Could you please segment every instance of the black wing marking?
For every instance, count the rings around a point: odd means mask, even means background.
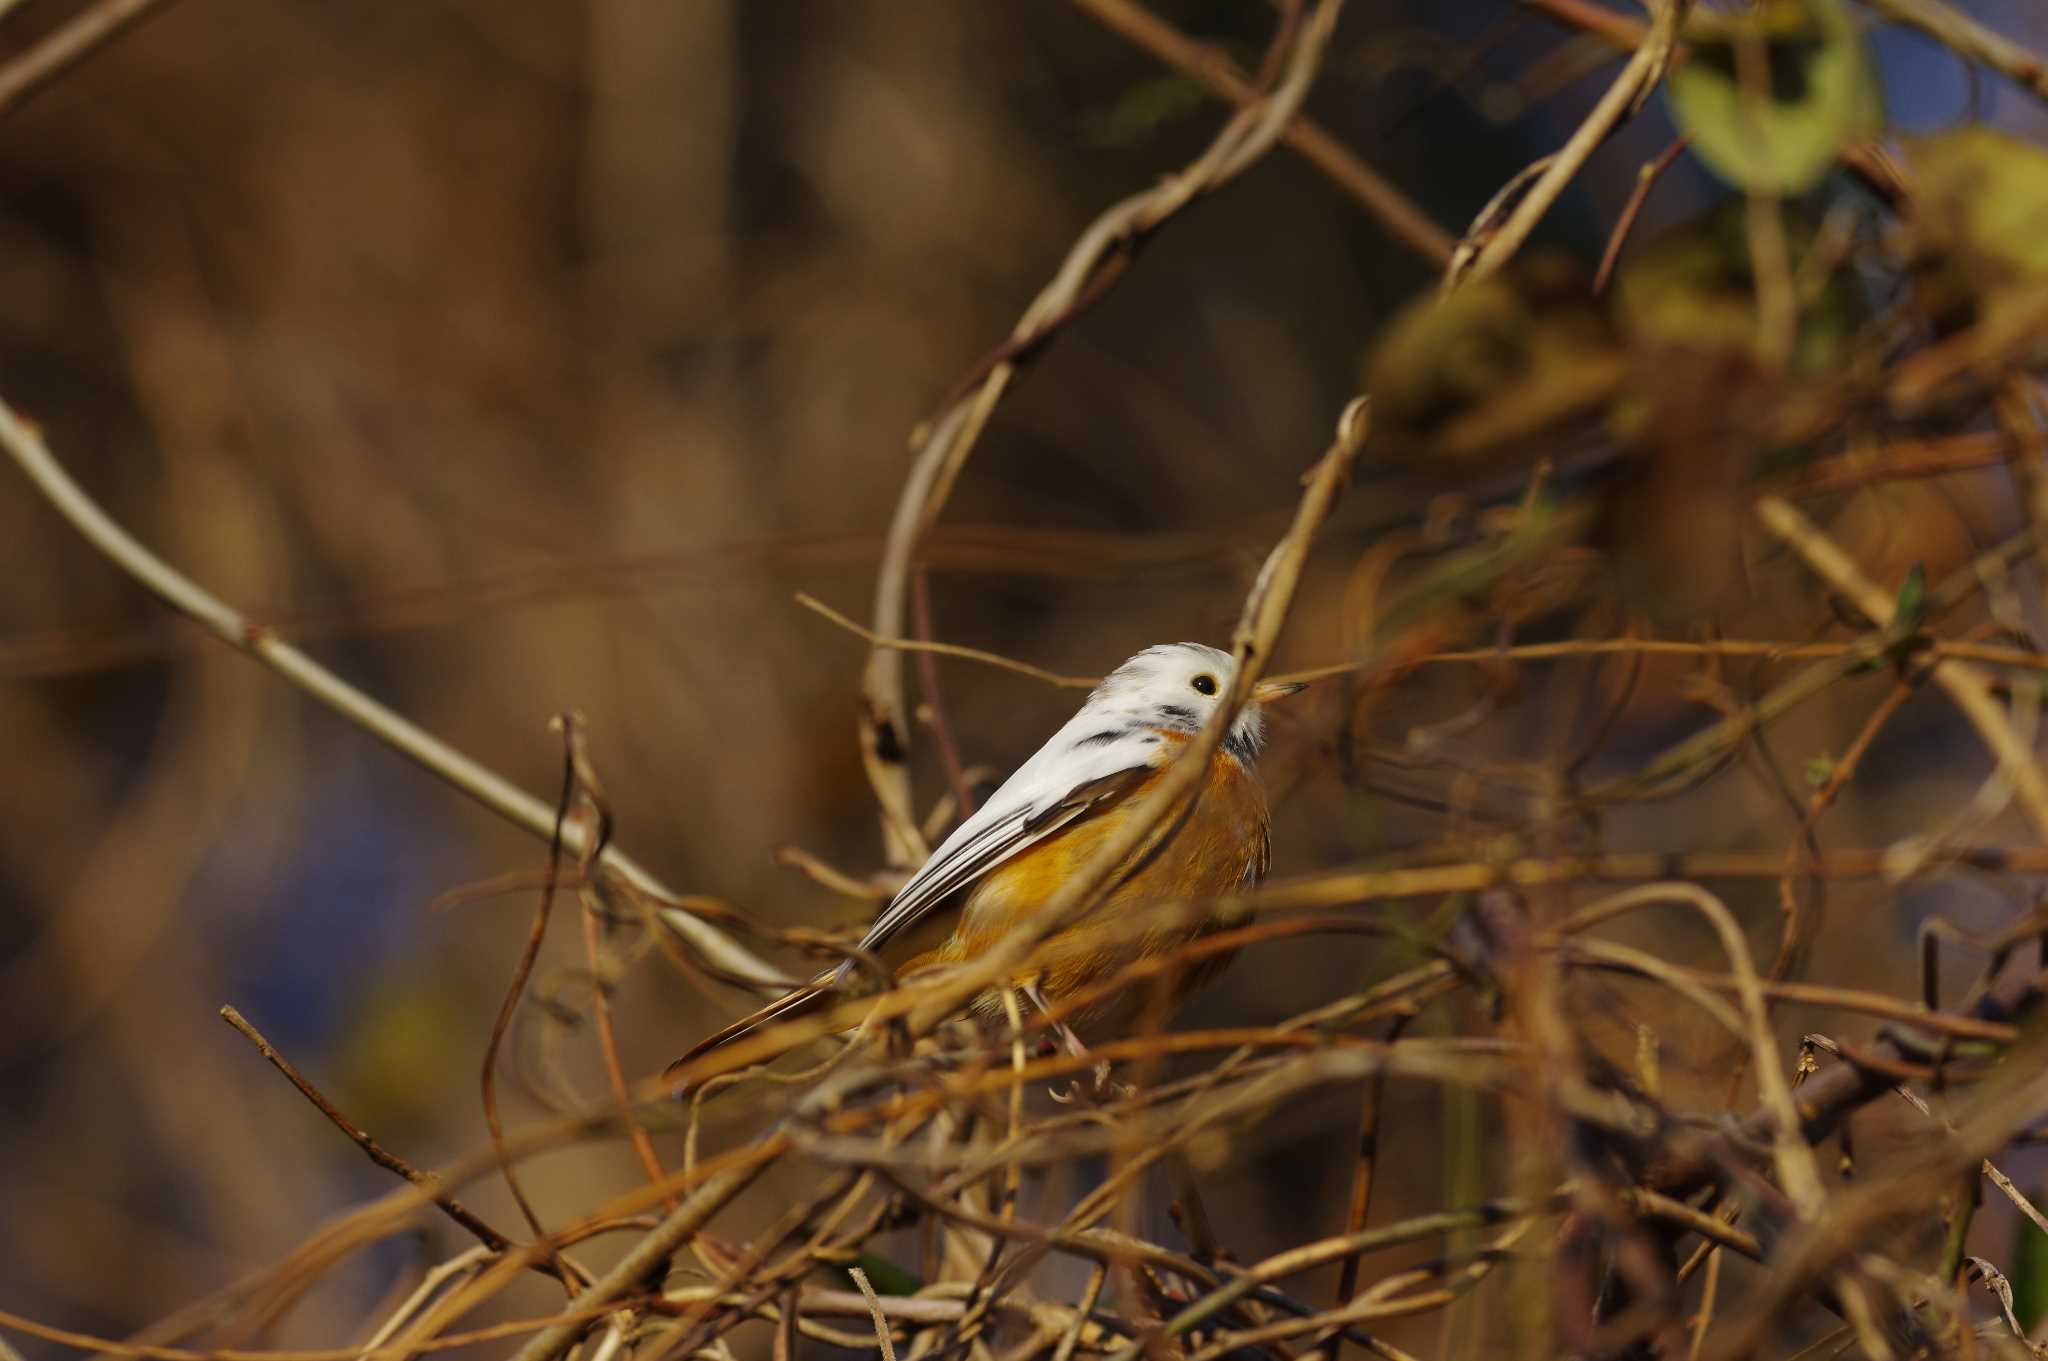
[[[823,985],[832,976],[829,972],[813,982],[796,989],[744,1018],[729,1025],[694,1045],[682,1056],[668,1065],[665,1074],[671,1076],[679,1069],[705,1054],[779,1021],[794,1020],[809,1013],[832,995]]]

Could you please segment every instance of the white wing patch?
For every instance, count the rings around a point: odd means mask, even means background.
[[[1165,739],[1130,716],[1085,706],[1003,784],[977,812],[957,827],[893,898],[860,942],[863,950],[874,951],[1000,863],[1053,834],[1089,808],[1126,787],[1134,776],[1148,775],[1160,759]],[[851,962],[840,967],[841,976],[851,971]]]

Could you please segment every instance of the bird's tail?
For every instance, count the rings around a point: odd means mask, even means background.
[[[666,1074],[672,1077],[680,1069],[705,1055],[775,1023],[797,1019],[815,1010],[834,995],[827,985],[834,975],[829,971],[818,979],[792,991],[781,998],[734,1022],[700,1041],[668,1066]]]

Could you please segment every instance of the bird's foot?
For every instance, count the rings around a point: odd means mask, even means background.
[[[1093,1066],[1090,1080],[1086,1081],[1077,1077],[1063,1087],[1051,1087],[1048,1094],[1056,1102],[1063,1105],[1079,1103],[1102,1106],[1136,1095],[1135,1086],[1112,1080],[1112,1064],[1106,1060],[1098,1060]],[[1088,1052],[1084,1047],[1073,1051],[1078,1056],[1085,1057]]]
[[[1092,1082],[1086,1084],[1078,1077],[1062,1088],[1051,1088],[1048,1093],[1054,1101],[1064,1105],[1084,1101],[1089,1104],[1102,1105],[1134,1095],[1135,1087],[1111,1081],[1112,1066],[1108,1060],[1095,1060],[1092,1070]],[[1062,1049],[1073,1057],[1085,1060],[1093,1057],[1091,1052],[1071,1027],[1062,1021],[1053,1022],[1052,1031]],[[1049,1014],[1052,1006],[1035,984],[1027,984],[1021,991],[1042,1014]]]

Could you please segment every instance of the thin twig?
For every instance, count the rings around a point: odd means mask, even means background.
[[[508,1238],[440,1188],[436,1177],[383,1148],[369,1133],[349,1120],[343,1113],[231,1005],[221,1007],[220,1017],[245,1037],[321,1114],[357,1144],[374,1163],[431,1192],[432,1202],[491,1251],[502,1251],[512,1245]]]
[[[1661,76],[1675,46],[1676,35],[1692,0],[1659,0],[1647,39],[1634,51],[1623,70],[1566,143],[1552,158],[1503,224],[1482,241],[1461,243],[1460,252],[1469,259],[1469,267],[1461,270],[1456,259],[1446,274],[1446,287],[1484,279],[1504,266],[1623,117],[1633,110]]]
[[[1870,6],[1894,21],[1921,30],[1964,59],[1987,65],[2038,97],[2048,100],[2048,64],[2042,56],[1978,22],[1975,18],[1939,0],[1865,0]]]
[[[1831,764],[1825,779],[1807,800],[1799,824],[1786,848],[1786,871],[1779,883],[1781,914],[1780,944],[1769,973],[1773,979],[1784,979],[1799,970],[1819,925],[1819,908],[1825,891],[1821,877],[1809,874],[1806,868],[1818,854],[1817,828],[1820,820],[1846,787],[1882,730],[1916,692],[1917,687],[1901,679],[1875,708],[1838,759]],[[1802,906],[1794,878],[1803,876],[1813,889],[1808,902]]]
[[[99,1356],[134,1358],[138,1361],[405,1361],[423,1348],[403,1341],[387,1342],[374,1349],[357,1346],[294,1350],[244,1347],[187,1348],[125,1342],[46,1325],[0,1309],[0,1326],[76,1351],[90,1351]],[[434,1339],[429,1346],[436,1352],[506,1341],[533,1332],[555,1321],[555,1316],[512,1320]],[[574,1321],[584,1327],[602,1317],[601,1312]]]
[[[1423,212],[1421,208],[1308,115],[1298,112],[1286,126],[1280,139],[1356,199],[1376,219],[1394,240],[1438,268],[1448,265],[1455,240]],[[1119,35],[1218,96],[1244,108],[1252,104],[1260,94],[1221,51],[1190,38],[1131,0],[1074,0],[1077,6]]]
[[[1640,20],[1592,0],[1518,0],[1522,6],[1542,13],[1564,25],[1600,35],[1617,47],[1632,49],[1641,45],[1649,27]]]
[[[1383,1071],[1368,1078],[1365,1085],[1353,1177],[1344,1231],[1348,1235],[1356,1235],[1367,1229],[1378,1160],[1378,1148],[1386,1076]],[[1355,1294],[1363,1254],[1354,1254],[1342,1259],[1332,1307],[1341,1306]],[[1388,1028],[1387,1043],[1396,1042],[1416,1013],[1412,1012],[1399,1013]],[[1341,1357],[1341,1342],[1332,1342],[1332,1358]]]
[[[81,13],[0,69],[0,117],[15,110],[57,77],[161,7],[164,0],[104,0]]]
[[[1688,1350],[1688,1361],[1698,1361],[1713,1317],[1719,1286],[1723,1258],[1718,1244],[1706,1246],[1706,1273]]]
[[[1213,1318],[1260,1286],[1352,1255],[1437,1237],[1457,1229],[1505,1221],[1533,1222],[1534,1217],[1554,1213],[1563,1207],[1566,1197],[1560,1194],[1532,1200],[1496,1201],[1471,1209],[1421,1216],[1377,1230],[1329,1239],[1280,1252],[1246,1269],[1175,1314],[1164,1326],[1166,1336],[1177,1337]],[[1373,1315],[1353,1313],[1348,1308],[1324,1312],[1294,1331],[1314,1331],[1316,1326],[1340,1319],[1350,1321]],[[1108,1361],[1136,1361],[1142,1344],[1134,1341],[1112,1354]]]
[[[1054,1352],[1051,1361],[1070,1361],[1091,1315],[1096,1307],[1107,1279],[1107,1265],[1097,1263],[1092,1269],[1081,1299],[1076,1308],[1073,1320]]]
[[[1981,1160],[1979,1169],[2008,1199],[2020,1213],[2044,1234],[2048,1234],[2048,1215],[2044,1215],[1990,1159]],[[1953,1122],[1938,1116],[1931,1106],[1908,1086],[1900,1085],[1894,1089],[1899,1096],[1926,1118],[1940,1124],[1950,1132],[1955,1131]],[[1820,1046],[1840,1053],[1838,1045],[1824,1044]],[[1819,1040],[1823,1037],[1809,1035],[1808,1040]]]
[[[1595,804],[1636,797],[1657,789],[1670,793],[1686,781],[1704,778],[1720,757],[1745,741],[1749,732],[1821,694],[1860,667],[1881,661],[1887,653],[1916,646],[1917,635],[1886,626],[1873,628],[1842,655],[1817,662],[1795,674],[1758,699],[1735,709],[1728,717],[1664,750],[1632,775],[1618,777],[1587,791],[1585,797]],[[2043,526],[2031,526],[1980,554],[1927,589],[1924,618],[1931,621],[1982,589],[1986,579],[2034,551],[2043,540]]]
[[[1774,879],[1784,872],[1781,850],[1741,851],[1652,852],[1518,857],[1509,860],[1473,859],[1396,868],[1340,868],[1316,874],[1272,881],[1232,900],[1229,905],[1264,911],[1337,907],[1361,902],[1473,892],[1496,886],[1530,889],[1573,883],[1631,883],[1678,876],[1690,879]],[[1951,864],[1990,873],[2048,875],[2048,848],[1983,846],[1945,848],[1944,859]],[[1898,868],[1898,856],[1891,847],[1830,850],[1803,867],[1807,872],[1837,878],[1886,878]]]
[[[1805,463],[1773,482],[1790,494],[1803,496],[1826,493],[1887,481],[1946,477],[2006,465],[2019,447],[2010,434],[1999,431],[1973,431],[1943,438],[1920,440],[1889,440],[1873,451],[1852,446],[1850,452]]]
[[[1616,266],[1623,247],[1655,184],[1690,144],[1689,134],[1682,134],[1675,139],[1655,158],[1640,167],[1636,181],[1618,216],[1600,261],[1591,290],[1597,296],[1604,292]]]
[[[365,1353],[374,1352],[400,1327],[419,1312],[449,1280],[474,1272],[489,1260],[489,1249],[478,1246],[455,1258],[437,1265],[427,1272],[417,1287],[364,1342],[362,1349]]]
[[[954,657],[974,661],[1031,678],[1059,688],[1089,689],[1099,683],[1100,677],[1072,676],[1054,672],[992,652],[956,644],[907,638],[883,637],[803,591],[794,596],[797,603],[867,642],[876,648]]]
[[[2048,842],[2048,784],[2032,751],[2022,744],[1991,695],[1990,681],[1974,665],[1953,658],[1937,660],[1930,672],[1978,732],[2015,788],[2040,838]],[[1861,611],[1881,627],[1891,626],[1898,602],[1868,580],[1850,557],[1791,505],[1774,495],[1761,498],[1756,509],[1765,526],[1795,549],[1815,572],[1854,602]]]
[[[552,1361],[580,1335],[593,1311],[609,1306],[634,1290],[677,1251],[719,1211],[771,1166],[773,1155],[757,1149],[757,1156],[744,1159],[712,1176],[600,1278],[569,1303],[568,1317],[534,1335],[516,1355],[513,1361]]]
[[[918,652],[919,680],[929,714],[929,721],[959,816],[963,819],[973,814],[975,805],[963,762],[946,716],[933,655],[929,650]],[[928,575],[921,566],[913,576],[913,611],[914,625],[920,642],[931,642],[933,633]]]
[[[595,1028],[604,1067],[621,1118],[628,1122],[629,1141],[651,1182],[661,1183],[667,1176],[648,1132],[632,1116],[632,1101],[613,1022],[610,998],[612,985],[603,948],[605,916],[590,864],[610,840],[611,814],[586,750],[580,715],[566,710],[553,721],[561,735],[578,796],[595,812],[599,831],[587,840],[578,865],[578,896],[586,963],[589,972]],[[675,1201],[670,1197],[666,1208],[675,1209]],[[555,873],[552,861],[547,873]]]
[[[1774,1115],[1773,1154],[1781,1183],[1801,1216],[1809,1220],[1817,1218],[1824,1204],[1824,1187],[1812,1152],[1801,1136],[1797,1104],[1776,1051],[1764,991],[1743,933],[1725,904],[1695,884],[1672,882],[1626,890],[1579,910],[1559,929],[1572,932],[1656,901],[1687,904],[1708,920],[1731,966],[1736,996],[1742,1008],[1761,1102]]]
[[[1400,658],[1402,669],[1445,664],[1490,665],[1509,662],[1562,661],[1609,656],[1663,656],[1696,658],[1706,661],[1739,658],[1758,658],[1774,662],[1853,658],[1869,654],[1872,639],[1807,643],[1749,639],[1690,641],[1636,637],[1578,639],[1492,648],[1459,649],[1421,653]],[[2048,654],[2017,648],[1953,639],[1915,639],[1915,648],[1935,657],[1948,657],[2028,671],[2048,671]],[[1369,661],[1343,663],[1280,674],[1275,680],[1307,683],[1376,668],[1383,663]]]
[[[574,1293],[567,1264],[547,1232],[521,1184],[505,1144],[505,1134],[497,1103],[497,1064],[500,1051],[537,960],[551,915],[561,863],[565,829],[575,797],[577,786],[573,747],[565,740],[562,759],[561,789],[555,824],[537,907],[525,942],[489,1033],[479,1074],[481,1104],[492,1146],[497,1153],[502,1177],[525,1221],[566,1285]]]
[[[222,641],[260,661],[313,698],[492,811],[545,840],[555,836],[553,808],[363,693],[269,630],[250,621],[142,545],[85,493],[51,454],[39,430],[0,399],[0,445],[65,519],[97,550],[169,606],[202,625]],[[777,970],[709,924],[689,918],[674,922],[677,931],[722,973],[769,991],[781,991],[785,981]],[[632,889],[664,901],[675,896],[647,871],[614,848],[606,847],[598,863]],[[584,833],[580,827],[567,830],[566,850],[581,855]]]
[[[891,1331],[874,1290],[865,1272],[859,1265],[849,1267],[848,1271],[871,1310],[876,1336],[884,1361],[896,1361]]]

